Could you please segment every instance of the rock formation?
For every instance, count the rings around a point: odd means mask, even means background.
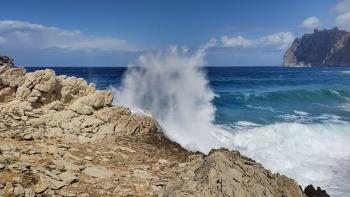
[[[284,56],[283,66],[287,67],[300,66],[350,66],[350,33],[343,30],[339,30],[338,28],[334,28],[330,30],[317,30],[316,28],[313,34],[306,34],[301,37],[303,38],[296,38],[292,44],[292,45],[286,52]]]
[[[120,106],[111,106],[113,97],[111,92],[96,90],[94,85],[76,77],[56,76],[54,71],[48,69],[29,73],[22,68],[15,68],[11,59],[1,57],[0,82],[0,196],[23,196],[27,197],[42,196],[181,196],[306,196],[295,181],[285,176],[271,173],[256,162],[243,156],[238,152],[224,149],[212,150],[209,155],[187,151],[175,143],[170,141],[159,131],[156,121],[150,117],[131,113],[130,109]]]

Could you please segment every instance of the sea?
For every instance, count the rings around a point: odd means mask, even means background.
[[[124,67],[51,67],[59,75],[74,76],[95,84],[97,89],[114,91],[115,97],[114,104],[130,106],[136,112],[154,116],[159,121],[170,138],[178,142],[186,148],[206,152],[212,148],[222,146],[232,149],[239,149],[242,154],[252,158],[274,172],[287,175],[295,179],[304,187],[310,184],[320,186],[333,196],[350,196],[350,68],[344,67],[298,67],[288,68],[272,66],[233,67],[197,66],[202,64],[201,58],[176,54],[170,59],[168,54],[141,58],[136,66]],[[26,71],[33,71],[43,69],[42,67],[28,67]],[[193,60],[200,61],[193,64]]]

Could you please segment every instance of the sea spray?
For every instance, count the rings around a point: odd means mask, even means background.
[[[208,81],[205,75],[200,68],[205,64],[204,57],[208,48],[216,42],[213,40],[206,45],[201,47],[197,50],[192,52],[187,48],[172,47],[165,51],[161,51],[157,53],[152,53],[141,55],[136,64],[130,65],[122,84],[121,89],[116,90],[116,103],[134,108],[138,108],[149,111],[159,122],[167,136],[190,150],[201,151],[206,153],[211,149],[216,147],[223,146],[215,136],[216,127],[212,123],[214,119],[215,109],[211,102],[215,96],[212,90],[208,86]]]

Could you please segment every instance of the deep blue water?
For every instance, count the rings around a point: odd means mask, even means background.
[[[303,123],[334,122],[350,121],[350,68],[335,67],[295,68],[271,67],[207,67],[202,70],[207,73],[210,86],[217,95],[213,102],[217,109],[216,116],[216,123],[222,124],[233,123],[240,121],[244,121],[264,125],[279,122],[299,122]],[[70,75],[85,79],[91,83],[95,83],[98,89],[107,89],[113,87],[119,87],[126,68],[76,67],[63,68],[61,67],[50,68],[55,70],[58,75]],[[31,67],[26,69],[29,71],[40,69]]]

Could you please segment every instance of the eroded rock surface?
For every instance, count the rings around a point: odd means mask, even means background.
[[[96,90],[94,85],[78,78],[63,76],[58,76],[51,70],[44,70],[28,73],[23,69],[14,67],[11,59],[1,59],[0,80],[0,196],[147,196],[300,196],[304,195],[296,182],[287,177],[272,173],[254,161],[243,156],[236,151],[229,151],[225,149],[214,150],[208,155],[187,151],[175,143],[170,141],[159,132],[156,121],[149,117],[132,113],[128,108],[111,105],[113,97],[111,92]]]

